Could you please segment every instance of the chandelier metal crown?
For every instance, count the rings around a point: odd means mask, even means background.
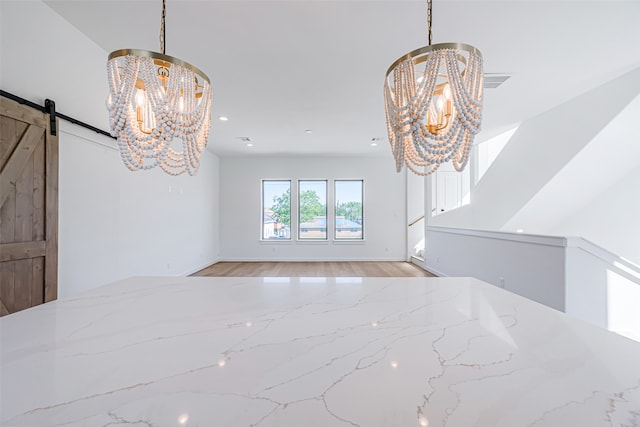
[[[107,108],[109,112],[111,134],[116,137],[121,156],[126,166],[131,170],[148,169],[158,166],[171,175],[178,175],[187,172],[191,175],[197,174],[201,155],[207,144],[211,118],[212,91],[209,79],[205,73],[189,63],[165,54],[165,34],[166,0],[163,0],[160,35],[161,53],[136,49],[121,49],[110,53],[107,65],[110,91],[107,101]]]
[[[429,45],[412,51],[397,59],[388,69],[384,87],[385,108],[388,134],[398,173],[406,163],[407,168],[419,175],[427,175],[435,172],[442,163],[451,161],[456,170],[462,171],[467,164],[474,136],[480,131],[482,112],[483,65],[481,52],[471,45],[459,43],[444,43],[432,45],[432,1],[428,0],[428,10],[427,17],[429,37]]]

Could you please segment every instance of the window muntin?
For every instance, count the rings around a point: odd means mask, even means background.
[[[335,200],[335,240],[364,240],[364,232],[363,187],[363,180],[335,180],[335,190],[334,194]]]
[[[298,183],[298,239],[303,240],[327,240],[327,180],[300,180]]]
[[[291,240],[291,180],[262,180],[262,240]]]

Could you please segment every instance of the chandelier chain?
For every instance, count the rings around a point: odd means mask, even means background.
[[[432,44],[432,0],[428,0],[427,16],[428,30],[428,45],[431,46]]]
[[[162,3],[161,25],[160,32],[160,40],[161,54],[165,54],[166,41],[165,38],[165,31],[166,9],[166,0],[163,0]]]

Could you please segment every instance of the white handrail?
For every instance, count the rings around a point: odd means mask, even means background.
[[[424,213],[423,215],[419,217],[413,221],[408,224],[408,227],[410,227],[414,225],[425,218],[425,217]]]
[[[640,266],[615,254],[608,250],[582,237],[567,237],[567,246],[576,247],[593,256],[608,264],[618,272],[623,275],[628,279],[640,285]]]

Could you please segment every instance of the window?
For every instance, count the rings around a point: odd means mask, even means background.
[[[287,180],[262,180],[262,205],[263,209],[262,230],[262,240],[291,239],[291,181]]]
[[[329,180],[324,179],[310,180],[297,180],[297,189],[292,187],[292,179],[274,180],[264,179],[262,183],[262,216],[261,239],[268,242],[290,241],[294,235],[297,240],[306,241],[328,241],[328,228],[333,228],[334,241],[364,240],[364,179],[332,180],[333,191],[329,192]],[[297,212],[297,217],[291,217],[292,203]]]
[[[364,240],[363,227],[363,180],[335,180],[335,240],[351,239]]]
[[[327,180],[301,180],[299,183],[298,200],[299,214],[299,228],[298,239],[327,239]]]

